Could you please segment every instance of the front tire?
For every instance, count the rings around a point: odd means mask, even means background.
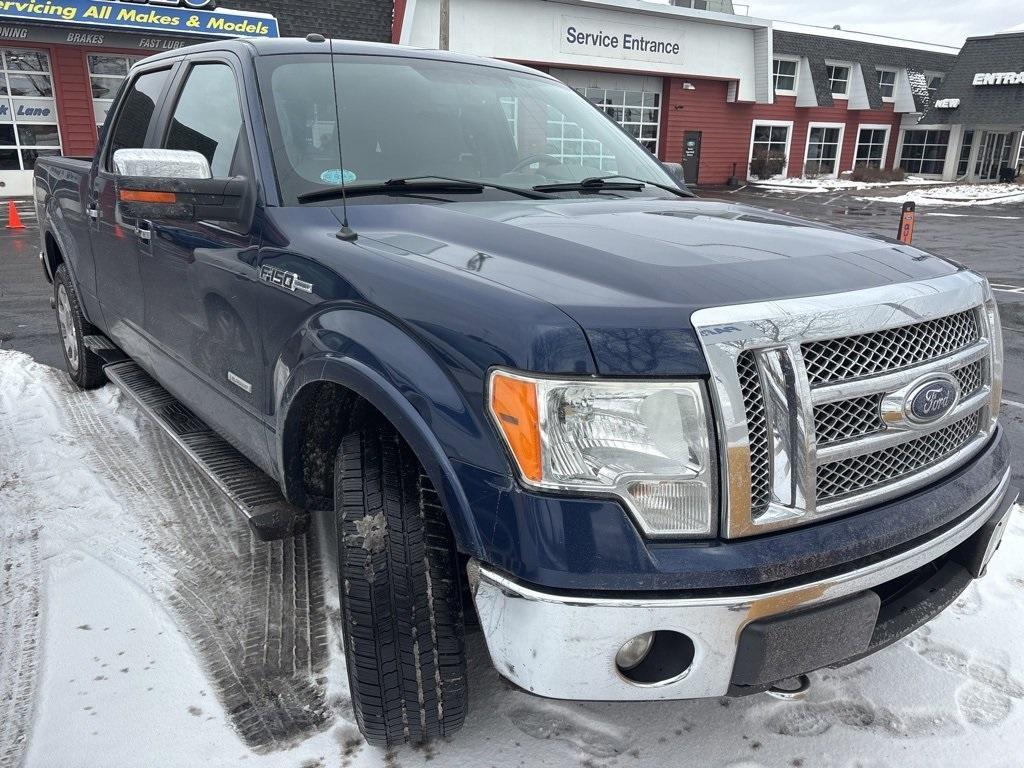
[[[68,374],[71,379],[80,389],[93,389],[104,385],[107,381],[102,369],[103,362],[100,357],[86,346],[84,339],[85,335],[99,333],[85,318],[69,271],[65,264],[60,264],[54,276],[54,297],[62,349]]]
[[[386,747],[406,742],[419,743],[454,733],[462,726],[467,708],[467,692],[463,618],[458,561],[453,540],[437,495],[411,450],[389,424],[374,420],[358,431],[346,435],[338,451],[335,466],[335,511],[339,553],[339,576],[347,668],[354,711],[359,729],[370,744]]]

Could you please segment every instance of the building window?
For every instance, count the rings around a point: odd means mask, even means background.
[[[949,138],[949,130],[906,130],[903,134],[903,143],[900,158],[900,167],[909,173],[920,174],[941,175],[943,171]]]
[[[833,96],[845,97],[848,93],[850,74],[850,67],[846,65],[834,64],[826,64],[827,75],[830,85],[831,92]]]
[[[858,133],[858,139],[855,152],[854,167],[869,167],[881,169],[885,166],[885,161],[889,130],[888,126],[861,126]]]
[[[93,99],[94,119],[98,128],[102,127],[114,98],[122,82],[126,79],[129,68],[143,57],[101,54],[89,54],[87,58]]]
[[[934,103],[939,89],[944,81],[944,73],[939,73],[930,72],[925,74],[928,85],[928,89],[931,103]]]
[[[660,122],[660,93],[651,91],[606,89],[594,87],[579,88],[575,89],[611,117],[652,153],[657,154]]]
[[[969,171],[969,163],[974,137],[974,130],[966,130],[963,135],[958,161],[957,174],[958,177],[966,176]]]
[[[892,99],[894,95],[896,79],[897,74],[896,70],[882,69],[877,70],[878,78],[878,85],[883,99]]]
[[[773,70],[774,90],[776,94],[780,93],[795,94],[796,90],[797,67],[798,63],[796,60],[788,59],[774,59],[773,64]]]
[[[3,49],[0,53],[0,102],[0,171],[21,170],[32,170],[36,159],[41,156],[61,154],[61,148],[49,55],[45,52],[25,49]]]
[[[753,125],[750,154],[750,177],[767,178],[774,176],[786,176],[792,129],[792,122],[755,121]]]
[[[809,125],[806,158],[805,156],[804,174],[809,177],[822,176],[833,176],[837,174],[843,134],[843,125],[826,125],[813,123]]]

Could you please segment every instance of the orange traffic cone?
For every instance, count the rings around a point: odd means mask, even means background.
[[[7,229],[23,229],[25,228],[20,218],[15,202],[12,199],[8,204],[8,220]]]

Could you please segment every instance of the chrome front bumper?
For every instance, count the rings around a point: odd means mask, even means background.
[[[1011,481],[1008,469],[994,492],[967,517],[926,542],[890,558],[830,578],[764,593],[704,598],[629,599],[548,594],[517,583],[472,560],[469,566],[470,585],[491,658],[498,671],[517,685],[540,696],[574,700],[664,700],[723,696],[729,691],[741,633],[753,621],[826,603],[877,587],[925,566],[971,538],[989,521],[1004,502]],[[694,658],[686,674],[665,684],[640,685],[627,680],[617,669],[614,659],[618,647],[639,633],[666,629],[687,635],[694,643]],[[988,545],[987,558],[995,548],[1001,528]]]

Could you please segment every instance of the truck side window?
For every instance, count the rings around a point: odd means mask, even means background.
[[[147,133],[161,95],[167,83],[170,69],[165,69],[140,74],[126,91],[123,106],[117,116],[117,120],[112,131],[107,163],[109,169],[113,153],[119,149],[144,147]]]
[[[212,174],[216,179],[249,174],[247,170],[249,154],[234,74],[229,66],[219,63],[197,64],[191,69],[174,111],[164,147],[169,149],[194,150],[204,155],[210,163]]]

